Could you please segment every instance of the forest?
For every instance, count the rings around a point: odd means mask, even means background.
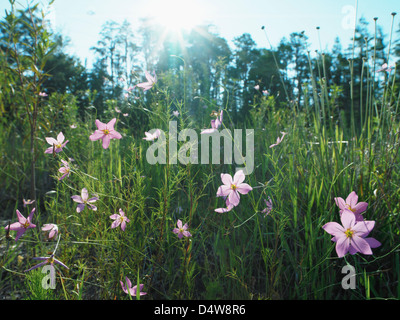
[[[139,30],[133,30],[129,22],[106,21],[99,32],[96,46],[90,48],[96,58],[92,66],[67,52],[69,41],[64,35],[52,31],[38,4],[18,10],[11,2],[0,21],[0,300],[222,300],[305,300],[322,299],[359,300],[400,298],[399,214],[400,82],[400,27],[395,11],[391,15],[392,30],[387,37],[376,19],[358,19],[351,44],[344,48],[338,37],[331,50],[311,50],[307,34],[300,29],[281,39],[276,47],[270,46],[266,27],[260,26],[266,40],[259,48],[249,33],[238,35],[231,44],[207,24],[179,34],[167,31],[150,19],[142,19]],[[212,161],[192,154],[201,142],[185,141],[191,131],[198,139],[213,136],[210,147],[219,154]],[[158,151],[156,159],[173,156],[171,122],[180,133],[175,147],[188,162],[150,163],[149,152]],[[247,161],[227,161],[226,155],[232,152],[232,141]],[[347,288],[343,283],[345,266],[355,273]]]

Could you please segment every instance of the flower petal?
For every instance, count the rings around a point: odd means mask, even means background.
[[[356,235],[353,235],[351,239],[351,245],[359,252],[363,254],[370,255],[372,254],[372,250],[367,241],[366,241],[362,238]]]
[[[334,237],[336,238],[336,246],[335,248],[337,253],[340,258],[344,256],[349,250],[350,243],[349,238],[347,238],[343,233],[343,236],[337,237],[339,236]]]
[[[249,185],[246,183],[242,183],[236,186],[237,188],[236,190],[242,194],[247,194],[248,192],[253,190],[253,188]]]
[[[236,172],[233,178],[233,184],[238,185],[242,183],[245,179],[245,176],[243,170],[240,170]]]
[[[336,222],[329,222],[322,226],[322,227],[326,232],[336,237],[340,237],[344,234],[345,230],[343,227],[343,226]]]
[[[235,190],[233,190],[233,191],[229,193],[228,198],[229,202],[234,206],[237,206],[238,205],[240,201],[240,197],[239,193]]]
[[[223,184],[228,186],[230,187],[233,182],[232,177],[230,174],[223,174],[222,172],[221,177],[221,179]]]

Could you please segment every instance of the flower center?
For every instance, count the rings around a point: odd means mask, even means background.
[[[356,210],[357,209],[353,209],[350,205],[347,205],[348,209],[352,211],[354,214]]]
[[[59,143],[60,144],[56,144],[55,147],[59,149],[60,147],[61,149],[61,144]]]
[[[237,188],[238,187],[234,184],[231,184],[231,188],[232,190],[236,190]]]
[[[111,132],[107,129],[104,129],[103,132],[106,136],[107,135]]]
[[[22,225],[24,228],[28,228],[30,224],[28,220],[26,220],[26,222]]]
[[[349,230],[348,228],[345,232],[345,234],[347,238],[351,238],[354,232],[354,231],[349,228]]]

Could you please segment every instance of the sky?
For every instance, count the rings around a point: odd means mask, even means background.
[[[391,30],[393,30],[393,39],[398,39],[400,35],[397,31],[400,25],[400,0],[283,0],[55,0],[49,10],[48,4],[49,0],[39,0],[45,10],[54,30],[69,38],[70,43],[67,49],[69,53],[78,57],[83,64],[86,58],[89,68],[93,60],[93,53],[90,49],[100,39],[99,33],[103,24],[108,20],[119,22],[126,20],[131,23],[133,31],[137,30],[140,25],[140,18],[151,16],[166,27],[181,27],[188,28],[198,23],[210,23],[214,25],[216,33],[227,40],[232,47],[233,39],[245,33],[249,33],[255,42],[258,48],[268,48],[277,46],[283,37],[289,38],[291,33],[304,31],[309,39],[310,51],[327,51],[331,49],[336,37],[338,37],[344,49],[350,44],[354,29],[354,21],[362,17],[369,21],[371,34],[374,32],[374,17],[378,17],[377,24],[382,27],[388,42]],[[0,0],[0,15],[4,17],[4,10],[10,8],[8,0]],[[33,1],[15,0],[18,4],[25,5]],[[397,12],[394,22],[392,29],[392,12]],[[260,29],[264,26],[265,30]]]

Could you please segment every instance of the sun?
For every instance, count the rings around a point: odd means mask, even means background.
[[[155,22],[165,28],[171,31],[181,31],[185,30],[187,31],[202,23],[204,18],[203,9],[199,2],[192,0],[153,0],[151,3],[150,15],[153,17]]]

